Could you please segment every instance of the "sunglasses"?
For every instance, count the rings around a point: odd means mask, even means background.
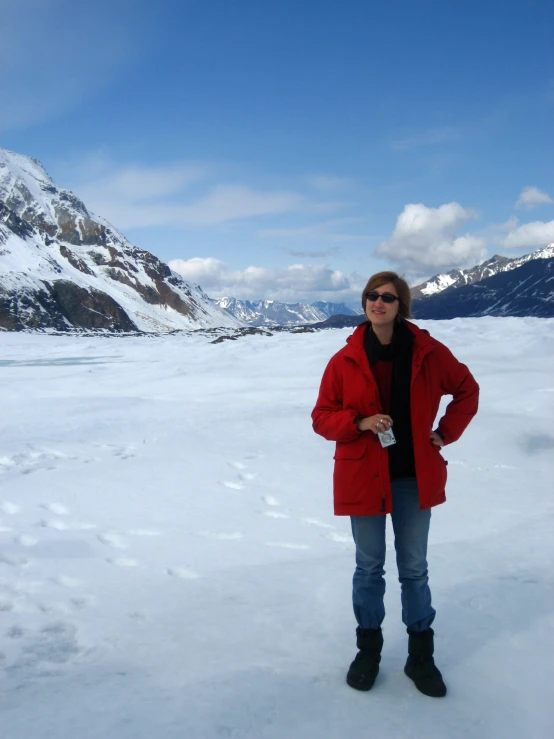
[[[366,299],[372,302],[376,302],[380,298],[382,298],[383,302],[388,303],[393,303],[399,299],[398,297],[390,293],[386,293],[380,294],[375,291],[372,291],[365,294]]]

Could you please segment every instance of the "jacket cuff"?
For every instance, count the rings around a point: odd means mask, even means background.
[[[435,433],[441,438],[444,443],[446,443],[446,439],[444,434],[442,431],[437,428],[434,432]]]

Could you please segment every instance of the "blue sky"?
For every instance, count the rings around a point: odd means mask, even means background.
[[[472,265],[493,254],[522,255],[554,241],[553,127],[554,79],[554,5],[546,0],[449,0],[158,0],[157,4],[123,0],[76,3],[63,0],[0,0],[0,146],[38,158],[57,183],[79,194],[91,210],[111,220],[132,242],[155,253],[213,295],[258,299],[356,301],[370,273],[393,267],[413,281],[443,270]]]

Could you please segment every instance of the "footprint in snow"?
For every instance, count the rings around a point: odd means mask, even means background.
[[[114,453],[116,457],[117,455],[121,459],[128,459],[132,458],[136,456],[135,449],[132,445],[119,451]]]
[[[70,599],[71,606],[77,610],[81,610],[93,604],[94,600],[93,596],[78,596]]]
[[[63,575],[60,575],[52,580],[54,583],[66,588],[72,589],[77,587],[81,584],[79,580],[75,578]]]
[[[270,495],[266,496],[265,495],[262,499],[266,505],[271,506],[278,506],[281,504],[280,503],[277,499]]]
[[[166,571],[168,575],[181,579],[199,579],[201,576],[197,573],[189,568],[181,567],[166,568],[168,569]]]
[[[29,560],[23,559],[17,559],[6,554],[2,554],[0,551],[0,564],[4,564],[13,567],[18,567],[25,568],[29,566]]]
[[[246,465],[240,462],[230,462],[227,464],[232,467],[239,470],[243,470],[246,469]]]
[[[0,503],[0,511],[8,515],[14,515],[20,512],[20,507],[9,501],[5,500]]]
[[[340,543],[346,543],[353,544],[352,536],[348,534],[344,534],[336,532],[330,532],[332,533],[327,533],[322,536],[328,540]]]
[[[225,487],[229,489],[238,490],[242,490],[244,486],[240,483],[235,482],[231,481],[223,481],[221,484]]]
[[[322,521],[320,519],[307,517],[309,518],[302,518],[301,521],[310,525],[322,528],[331,529],[335,527],[332,525]]]
[[[26,535],[20,535],[15,538],[14,542],[26,547],[30,547],[34,546],[39,542],[36,538]]]
[[[215,532],[206,531],[202,532],[199,532],[199,536],[216,539],[223,540],[235,540],[243,538],[244,534],[241,532]]]
[[[303,544],[299,544],[284,542],[264,542],[265,545],[271,547],[275,547],[289,549],[305,550],[310,548],[309,545]]]
[[[56,515],[60,515],[61,516],[66,515],[69,513],[68,509],[64,506],[60,504],[54,503],[44,503],[41,507],[50,512]]]
[[[22,638],[25,634],[25,630],[21,627],[17,625],[13,625],[7,632],[7,636],[11,639],[18,639]]]
[[[138,566],[139,563],[133,558],[128,558],[122,557],[120,558],[110,558],[106,560],[109,563],[117,566],[124,567],[133,567]]]
[[[115,549],[123,550],[127,549],[128,545],[121,537],[116,534],[105,533],[103,534],[99,534],[97,537],[100,542]]]
[[[148,621],[148,617],[145,613],[137,611],[138,612],[132,612],[128,614],[129,618],[133,620],[138,623],[144,623]]]
[[[75,521],[74,522],[55,519],[41,519],[37,525],[48,529],[49,528],[60,531],[71,530],[88,530],[96,528],[96,525],[88,523]]]
[[[63,664],[77,657],[82,651],[76,639],[77,630],[74,625],[59,621],[47,625],[37,634],[34,642],[26,646],[25,650],[29,665],[45,662],[57,664]],[[48,671],[39,673],[43,676],[57,675],[59,672]]]
[[[133,445],[129,445],[124,447],[120,446],[105,444],[97,444],[96,447],[103,450],[107,450],[114,456],[124,459],[130,458],[135,456],[136,449]]]

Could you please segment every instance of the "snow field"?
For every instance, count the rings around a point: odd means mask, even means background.
[[[542,739],[552,735],[554,720],[550,697],[554,615],[552,579],[552,471],[554,385],[551,373],[554,321],[534,319],[460,319],[422,324],[470,366],[482,388],[481,411],[461,440],[443,452],[449,461],[448,503],[433,510],[429,558],[436,619],[436,656],[449,688],[448,698],[437,702],[420,695],[402,672],[406,650],[392,540],[388,540],[385,640],[380,676],[367,695],[347,688],[343,676],[356,650],[350,592],[354,550],[347,519],[332,516],[331,485],[333,446],[312,433],[309,417],[325,363],[343,344],[350,330],[248,337],[215,345],[202,336],[96,338],[3,334],[0,364],[4,409],[0,421],[0,708],[3,739],[152,739],[232,737],[270,739],[375,735],[392,739],[461,737]]]

